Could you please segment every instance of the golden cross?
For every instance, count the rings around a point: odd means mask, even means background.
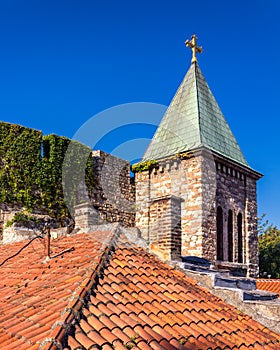
[[[201,53],[202,53],[202,47],[198,47],[197,44],[197,37],[194,33],[194,35],[192,35],[192,39],[191,40],[187,40],[185,41],[185,45],[190,47],[192,51],[192,59],[191,63],[193,63],[197,62],[196,52]]]

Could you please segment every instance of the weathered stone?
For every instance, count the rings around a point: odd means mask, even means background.
[[[90,197],[91,204],[98,214],[102,221],[109,222],[119,222],[126,227],[133,227],[135,224],[135,189],[130,176],[130,163],[127,161],[111,155],[105,152],[99,150],[97,151],[92,151],[92,157],[93,171],[96,181],[95,189]]]
[[[181,241],[176,242],[182,246],[175,248],[181,250],[182,256],[191,255],[201,257],[214,261],[218,258],[217,248],[218,244],[222,246],[222,259],[237,264],[246,265],[248,277],[257,275],[258,270],[257,227],[256,181],[259,177],[257,173],[230,160],[204,149],[194,152],[192,156],[181,160],[176,160],[176,171],[168,165],[171,159],[160,162],[157,173],[152,169],[135,174],[136,200],[137,207],[136,216],[136,226],[141,230],[143,237],[151,242],[150,238],[156,236],[158,231],[162,231],[161,225],[166,225],[168,221],[166,207],[158,200],[163,197],[174,196],[181,198],[181,206],[169,212],[170,216],[180,216],[181,228]],[[217,210],[219,206],[222,211],[223,220],[222,224],[223,230],[219,243],[217,234]],[[232,216],[232,242],[229,241],[228,224],[230,212]],[[150,204],[157,201],[157,210]],[[172,252],[165,251],[165,256],[171,256]],[[161,218],[162,212],[165,212],[165,222]],[[157,227],[153,224],[157,220]]]

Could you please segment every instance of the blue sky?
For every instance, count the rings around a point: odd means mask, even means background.
[[[270,222],[280,226],[280,214],[278,200],[280,196],[279,180],[280,176],[279,109],[280,94],[279,89],[280,70],[279,66],[280,4],[279,0],[243,0],[227,1],[223,0],[123,1],[89,1],[0,0],[0,119],[41,130],[46,134],[52,133],[72,137],[89,118],[111,107],[126,103],[145,102],[168,105],[190,65],[191,54],[183,44],[195,31],[205,52],[199,56],[199,65],[250,165],[266,175],[259,181],[258,190],[259,214],[266,213]],[[112,141],[107,137],[108,151],[129,139],[152,136],[153,127],[140,127],[112,132]]]

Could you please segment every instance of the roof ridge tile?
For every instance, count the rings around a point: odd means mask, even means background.
[[[84,302],[87,296],[91,296],[92,290],[96,284],[99,277],[100,277],[101,271],[109,261],[109,255],[113,247],[115,246],[120,234],[121,233],[117,230],[113,231],[110,231],[110,236],[102,243],[100,248],[101,256],[97,259],[98,263],[94,260],[92,266],[87,269],[86,274],[83,280],[79,285],[74,291],[69,299],[69,302],[66,308],[62,311],[61,316],[58,322],[60,321],[64,324],[71,324],[75,319],[79,321],[81,309],[84,305]],[[65,327],[54,327],[57,328],[56,332],[52,331],[55,337],[65,337],[66,333]],[[43,340],[42,344],[45,342]],[[77,297],[76,299],[73,297]]]

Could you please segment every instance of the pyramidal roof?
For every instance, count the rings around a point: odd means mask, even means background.
[[[208,85],[196,61],[191,64],[191,65],[176,93],[143,157],[143,161],[150,160],[158,160],[179,153],[197,149],[203,147],[207,148],[244,166],[249,167],[245,158]]]

